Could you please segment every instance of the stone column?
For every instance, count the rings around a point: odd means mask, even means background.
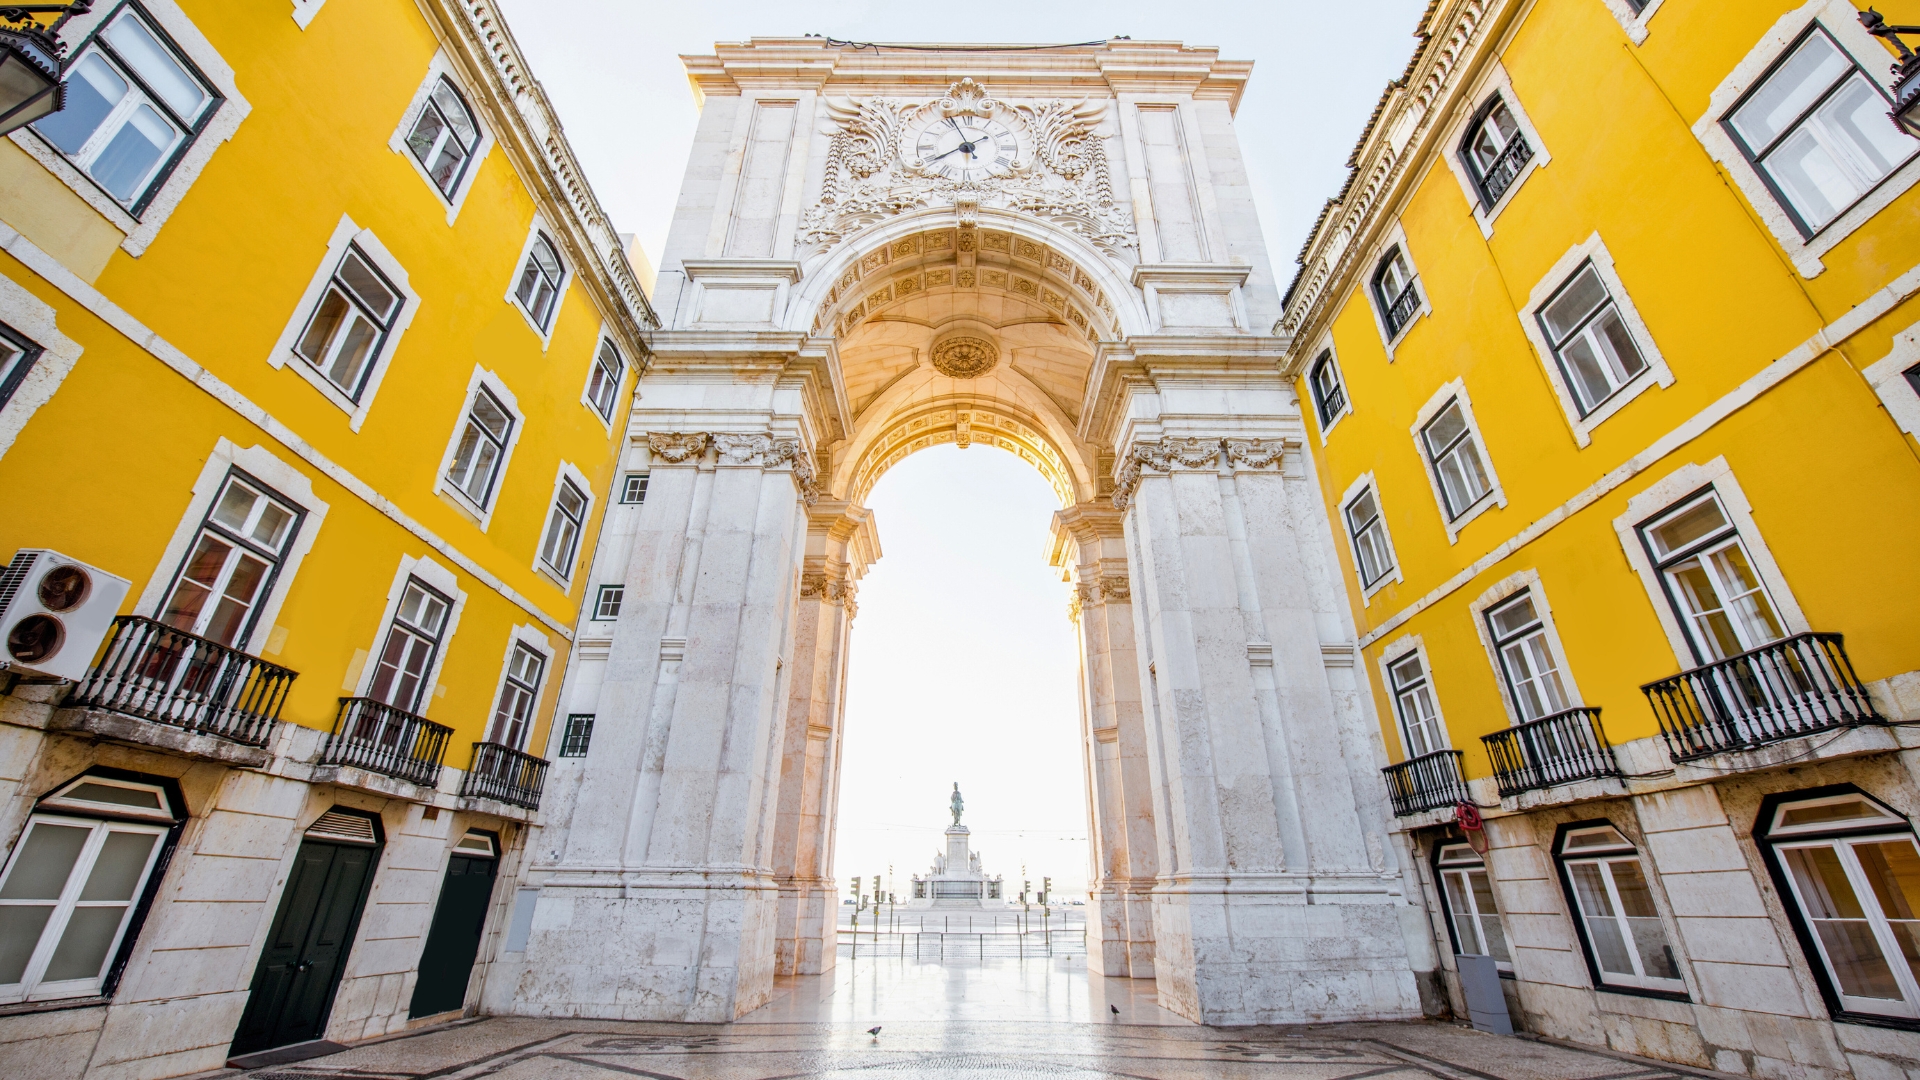
[[[1261,393],[1239,395],[1240,412],[1212,419],[1225,433],[1193,433],[1206,416],[1133,424],[1119,456],[1114,502],[1124,509],[1159,846],[1154,909],[1158,991],[1162,1006],[1209,1025],[1418,1017],[1422,1008],[1408,960],[1406,915],[1412,912],[1384,843],[1384,793],[1364,703],[1353,682],[1351,625],[1334,582],[1330,533],[1302,454],[1297,416],[1253,414],[1261,396],[1282,405],[1292,396],[1258,376]],[[1184,393],[1195,403],[1207,398],[1168,379],[1159,386],[1162,402]],[[1328,661],[1345,663],[1336,678]]]
[[[1098,941],[1088,949],[1089,972],[1110,977],[1153,978],[1155,973],[1151,899],[1156,867],[1152,797],[1122,515],[1108,503],[1085,502],[1058,512],[1053,519],[1052,562],[1064,568],[1076,587],[1070,606],[1081,648],[1080,669],[1083,741],[1088,788],[1090,843],[1089,922],[1098,927]]]
[[[837,941],[837,889],[831,863],[841,754],[848,647],[858,581],[881,554],[871,512],[852,503],[821,501],[809,510],[805,556],[796,618],[780,762],[780,788],[772,851],[774,874],[779,890],[775,966],[777,975],[822,974],[834,967]]]
[[[780,719],[785,709],[785,664],[800,576],[812,468],[801,441],[767,432],[647,432],[652,456],[650,485],[634,533],[622,616],[614,633],[593,740],[561,855],[543,884],[513,1011],[528,1014],[724,1023],[764,1002],[771,994],[777,895],[768,855],[780,769]]]

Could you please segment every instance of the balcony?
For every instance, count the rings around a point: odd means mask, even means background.
[[[1534,153],[1524,136],[1516,133],[1510,142],[1487,169],[1481,181],[1486,207],[1494,206],[1512,185]]]
[[[333,730],[325,744],[318,764],[353,767],[433,788],[437,783],[451,729],[370,698],[342,698]]]
[[[1844,727],[1885,723],[1853,670],[1840,634],[1803,633],[1642,687],[1658,717],[1673,762],[1684,762]]]
[[[473,744],[473,762],[463,781],[461,795],[495,800],[534,811],[538,809],[548,765],[547,761],[497,743],[482,742]]]
[[[1383,769],[1395,815],[1404,817],[1430,810],[1450,807],[1469,799],[1460,768],[1461,751],[1441,750]]]
[[[1413,283],[1409,282],[1387,309],[1384,318],[1389,338],[1397,336],[1402,328],[1406,326],[1420,309],[1421,299],[1417,288]]]
[[[101,658],[67,702],[70,707],[136,718],[190,735],[206,735],[250,748],[265,748],[297,673],[151,619],[121,615],[114,620]],[[119,733],[104,731],[96,732],[148,742],[136,732]],[[87,723],[83,713],[75,726],[89,731],[101,725]]]
[[[1574,708],[1482,737],[1491,758],[1500,796],[1504,799],[1527,791],[1572,783],[1576,781],[1621,775],[1614,752],[1603,731],[1598,708]]]

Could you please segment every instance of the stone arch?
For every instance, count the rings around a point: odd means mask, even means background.
[[[1015,454],[1038,470],[1065,507],[1074,505],[1080,484],[1069,456],[1058,448],[1041,423],[1031,421],[1004,403],[969,401],[949,397],[925,402],[896,414],[867,443],[849,470],[848,499],[862,504],[881,475],[914,452],[943,444],[992,446]]]

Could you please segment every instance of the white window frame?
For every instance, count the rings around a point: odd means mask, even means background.
[[[512,393],[496,374],[476,365],[460,403],[443,457],[437,467],[434,491],[475,521],[482,533],[488,531],[493,516],[503,499],[505,481],[514,450],[526,427],[525,417]],[[474,396],[483,386],[507,412],[513,422],[497,468],[488,505],[479,506],[447,477],[457,454]]]
[[[587,377],[582,386],[581,402],[601,423],[610,437],[618,414],[618,405],[630,370],[633,366],[612,336],[604,328],[597,337],[589,358]],[[621,364],[618,378],[614,385],[608,412],[602,413],[597,404],[593,401],[591,392],[595,375],[600,369],[600,354],[604,348],[612,348]]]
[[[1341,533],[1348,538],[1348,554],[1352,561],[1355,581],[1360,585],[1363,607],[1370,606],[1370,598],[1386,585],[1404,582],[1404,575],[1386,518],[1384,504],[1374,474],[1370,471],[1356,478],[1343,493],[1334,512],[1340,518]],[[1361,572],[1358,553],[1346,514],[1346,507],[1365,490],[1371,490],[1380,515],[1379,520],[1381,531],[1393,563],[1392,567],[1371,584],[1366,582]]]
[[[536,539],[533,563],[534,570],[557,583],[564,592],[570,592],[574,577],[578,574],[583,555],[588,547],[587,541],[597,500],[593,486],[582,471],[573,463],[563,460],[558,463],[554,484],[547,504],[549,512],[542,516],[540,529]],[[564,573],[546,562],[543,552],[548,532],[555,515],[560,513],[558,501],[562,486],[569,483],[578,489],[585,499],[579,529],[574,539],[572,552]]]
[[[1569,913],[1576,923],[1576,932],[1598,989],[1625,989],[1686,996],[1685,961],[1680,949],[1681,937],[1675,933],[1665,910],[1657,876],[1642,853],[1642,844],[1635,843],[1615,824],[1604,825],[1623,839],[1621,844],[1566,854],[1566,843],[1579,833],[1599,831],[1600,822],[1570,829],[1556,839],[1552,853],[1565,890]],[[1600,863],[1608,893],[1631,963],[1638,970],[1640,960],[1623,910],[1611,862],[1634,861],[1646,885],[1650,899],[1678,977],[1673,979],[1644,974],[1622,974],[1603,970],[1586,924],[1587,914],[1581,906],[1571,868],[1574,864]]]
[[[423,681],[416,715],[426,716],[435,700],[444,694],[440,677],[451,648],[468,596],[460,587],[457,575],[428,557],[403,556],[399,562],[369,649],[357,650],[343,686],[355,697],[367,697],[377,672],[379,658],[410,579],[417,579],[450,599],[452,603],[439,637],[436,653]]]
[[[1675,377],[1620,278],[1613,259],[1597,231],[1584,241],[1570,248],[1536,284],[1518,317],[1560,405],[1576,444],[1584,448],[1591,443],[1593,430],[1653,386],[1671,387]],[[1584,266],[1590,262],[1648,367],[1582,417],[1578,397],[1568,383],[1556,352],[1542,327],[1540,312]]]
[[[518,311],[528,326],[540,340],[543,352],[549,347],[575,273],[575,268],[560,244],[558,231],[549,226],[542,215],[535,214],[522,248],[513,264],[505,294],[505,300],[514,310]],[[551,245],[555,256],[561,264],[562,276],[557,289],[553,310],[547,326],[543,328],[520,302],[517,291],[522,271],[531,255],[535,243],[543,234]]]
[[[622,487],[619,504],[638,506],[644,504],[649,484],[650,470],[624,471],[621,480]],[[639,480],[640,498],[636,499],[627,498],[635,479]]]
[[[292,0],[292,18],[303,32],[311,23],[327,0]]]
[[[1308,389],[1305,399],[1314,416],[1321,446],[1325,447],[1331,431],[1346,417],[1354,412],[1353,397],[1339,360],[1338,352],[1330,333],[1324,336],[1319,348],[1312,351],[1303,371],[1303,381]],[[1321,420],[1318,393],[1313,381],[1313,374],[1323,357],[1327,359],[1342,394],[1342,406],[1330,420]]]
[[[360,227],[343,213],[328,241],[326,252],[269,355],[268,362],[274,369],[290,368],[349,416],[348,429],[357,433],[363,425],[402,338],[421,304],[409,283],[407,272],[371,231]],[[378,354],[373,358],[357,401],[346,394],[294,350],[349,248],[357,249],[396,289],[402,301]]]
[[[1640,11],[1636,13],[1630,0],[1603,0],[1604,4],[1621,24],[1629,39],[1637,46],[1644,44],[1649,34],[1648,24],[1663,4],[1665,0],[1648,0]]]
[[[4,458],[30,419],[55,393],[79,360],[84,349],[76,340],[58,330],[56,309],[7,276],[0,274],[0,321],[42,350],[14,390],[0,406],[0,461]]]
[[[616,621],[624,604],[624,583],[604,583],[596,587],[592,601],[590,621]],[[613,594],[614,614],[604,614],[609,593]]]
[[[458,73],[443,48],[430,59],[425,76],[413,95],[388,143],[389,148],[410,163],[430,191],[434,199],[445,207],[445,221],[450,227],[455,223],[474,182],[496,141],[490,126],[484,120],[476,103],[478,99]],[[443,76],[459,92],[478,129],[480,139],[452,192],[443,193],[406,141],[420,115],[427,108],[433,91]]]
[[[1457,378],[1439,388],[1419,411],[1409,431],[1423,471],[1426,476],[1450,544],[1456,544],[1460,534],[1468,524],[1494,506],[1506,507],[1507,500],[1492,459],[1492,455],[1476,419],[1463,379]],[[1454,519],[1450,520],[1447,501],[1423,435],[1425,427],[1440,414],[1448,403],[1458,399],[1463,419],[1480,452],[1481,461],[1489,483],[1489,491]]]
[[[1440,749],[1453,749],[1450,731],[1435,683],[1434,672],[1421,635],[1409,634],[1396,639],[1382,649],[1377,662],[1382,686],[1388,699],[1387,706],[1394,719],[1396,734],[1400,741],[1403,760],[1412,760],[1415,756],[1411,751],[1412,745],[1404,715],[1401,710],[1391,668],[1411,657],[1416,657],[1421,666],[1434,710],[1434,717],[1439,733]]]
[[[1648,554],[1638,528],[1710,487],[1719,498],[1720,504],[1738,534],[1753,567],[1762,582],[1789,637],[1812,630],[1753,517],[1751,505],[1725,457],[1717,457],[1703,464],[1687,464],[1655,481],[1629,499],[1625,511],[1612,521],[1628,562],[1640,578],[1661,627],[1666,634],[1681,671],[1697,668],[1690,636],[1668,599],[1662,576]]]
[[[6,136],[45,167],[124,234],[120,247],[135,257],[142,256],[220,146],[231,139],[252,108],[237,87],[234,71],[174,0],[139,0],[140,7],[223,100],[184,151],[136,218],[67,159],[56,147],[25,126]],[[62,30],[62,40],[75,43],[85,41],[124,5],[118,1],[97,5],[91,13],[71,19]],[[78,56],[77,47],[69,55]]]
[[[312,480],[299,469],[259,445],[243,449],[223,437],[217,440],[192,486],[186,506],[166,547],[162,550],[132,610],[143,617],[158,619],[175,576],[231,471],[238,469],[274,490],[275,495],[305,510],[305,520],[285,553],[268,593],[257,603],[253,630],[233,646],[254,656],[278,656],[289,632],[275,623],[296,578],[301,565],[318,537],[330,506],[314,494]]]
[[[1920,155],[1915,155],[1811,237],[1805,237],[1787,209],[1783,206],[1722,122],[1817,20],[1846,54],[1885,92],[1890,86],[1887,70],[1894,57],[1858,23],[1859,9],[1847,0],[1810,0],[1779,18],[1711,95],[1707,109],[1691,128],[1712,159],[1721,164],[1803,278],[1811,279],[1825,271],[1824,256],[1920,181]]]
[[[1509,74],[1501,63],[1495,61],[1471,93],[1461,99],[1460,112],[1449,124],[1439,144],[1447,163],[1466,199],[1470,210],[1484,238],[1491,239],[1497,219],[1533,174],[1550,163],[1552,156],[1527,112],[1519,96],[1514,92]],[[1469,128],[1495,94],[1501,97],[1516,120],[1521,136],[1527,140],[1534,153],[1492,207],[1484,206],[1480,186],[1464,160],[1461,152]]]
[[[1469,604],[1469,613],[1488,660],[1511,728],[1529,722],[1513,696],[1506,669],[1487,617],[1488,611],[1515,600],[1523,593],[1529,596],[1542,626],[1546,645],[1554,661],[1567,701],[1567,709],[1585,708],[1585,701],[1558,632],[1555,620],[1537,570],[1529,569],[1515,574],[1492,586]]]
[[[1486,945],[1483,922],[1490,914],[1479,912],[1477,899],[1469,883],[1465,893],[1474,909],[1464,914],[1472,927],[1473,936],[1470,942],[1461,929],[1462,913],[1458,911],[1447,890],[1447,875],[1458,874],[1465,878],[1476,872],[1486,879],[1489,893],[1494,894],[1490,869],[1484,857],[1473,852],[1470,845],[1464,842],[1438,844],[1433,867],[1436,887],[1456,945]],[[1464,955],[1484,955],[1494,959],[1498,972],[1512,973],[1514,969],[1511,960],[1514,947],[1505,927],[1503,914],[1498,908],[1498,898],[1494,895],[1495,909],[1490,916],[1500,928],[1503,942],[1509,958],[1504,961],[1490,951],[1472,952],[1465,949],[1457,950]],[[1458,849],[1473,858],[1473,864],[1462,860],[1448,863],[1448,852]]]
[[[1894,335],[1892,347],[1888,355],[1865,368],[1862,373],[1900,431],[1910,437],[1920,441],[1920,391],[1906,376],[1906,371],[1920,364],[1920,323],[1916,323]],[[0,426],[0,440],[5,440],[4,426]],[[4,441],[0,441],[0,453],[4,452]]]
[[[1365,296],[1389,363],[1394,362],[1397,346],[1420,320],[1432,314],[1432,307],[1418,265],[1409,248],[1401,222],[1396,219],[1385,237],[1376,245],[1365,264],[1365,273],[1358,286]],[[1376,294],[1375,279],[1387,255],[1397,247],[1411,274],[1411,286],[1420,302],[1418,308],[1397,331],[1390,334],[1381,298]]]
[[[532,735],[540,714],[540,703],[553,672],[556,654],[550,639],[545,632],[530,624],[518,624],[510,631],[502,659],[500,671],[484,731],[486,741],[494,742],[499,711],[508,688],[510,668],[517,648],[525,647],[541,657],[541,666],[537,682],[532,688],[532,702],[521,745],[509,748],[525,753],[532,742]]]

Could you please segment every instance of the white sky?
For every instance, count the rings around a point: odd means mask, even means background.
[[[1074,632],[1065,612],[1067,589],[1045,565],[1043,547],[1055,499],[1034,471],[1003,450],[941,447],[911,457],[883,478],[870,497],[886,554],[861,587],[851,663],[836,873],[841,880],[893,870],[896,894],[940,847],[951,783],[961,782],[976,848],[1016,892],[1023,861],[1033,882],[1050,874],[1061,892],[1083,891],[1088,860]],[[1123,35],[1222,46],[1223,56],[1257,63],[1236,124],[1276,275],[1284,289],[1298,251],[1322,204],[1345,181],[1345,161],[1381,91],[1405,67],[1424,0],[1264,0],[1252,3],[1140,0],[1072,4],[1031,0],[974,0],[964,5],[883,4],[868,0],[681,0],[677,2],[499,0],[516,37],[559,112],[577,156],[617,230],[635,233],[658,262],[698,117],[678,54],[710,52],[714,41],[818,33],[841,39],[885,42],[1066,43]]]

